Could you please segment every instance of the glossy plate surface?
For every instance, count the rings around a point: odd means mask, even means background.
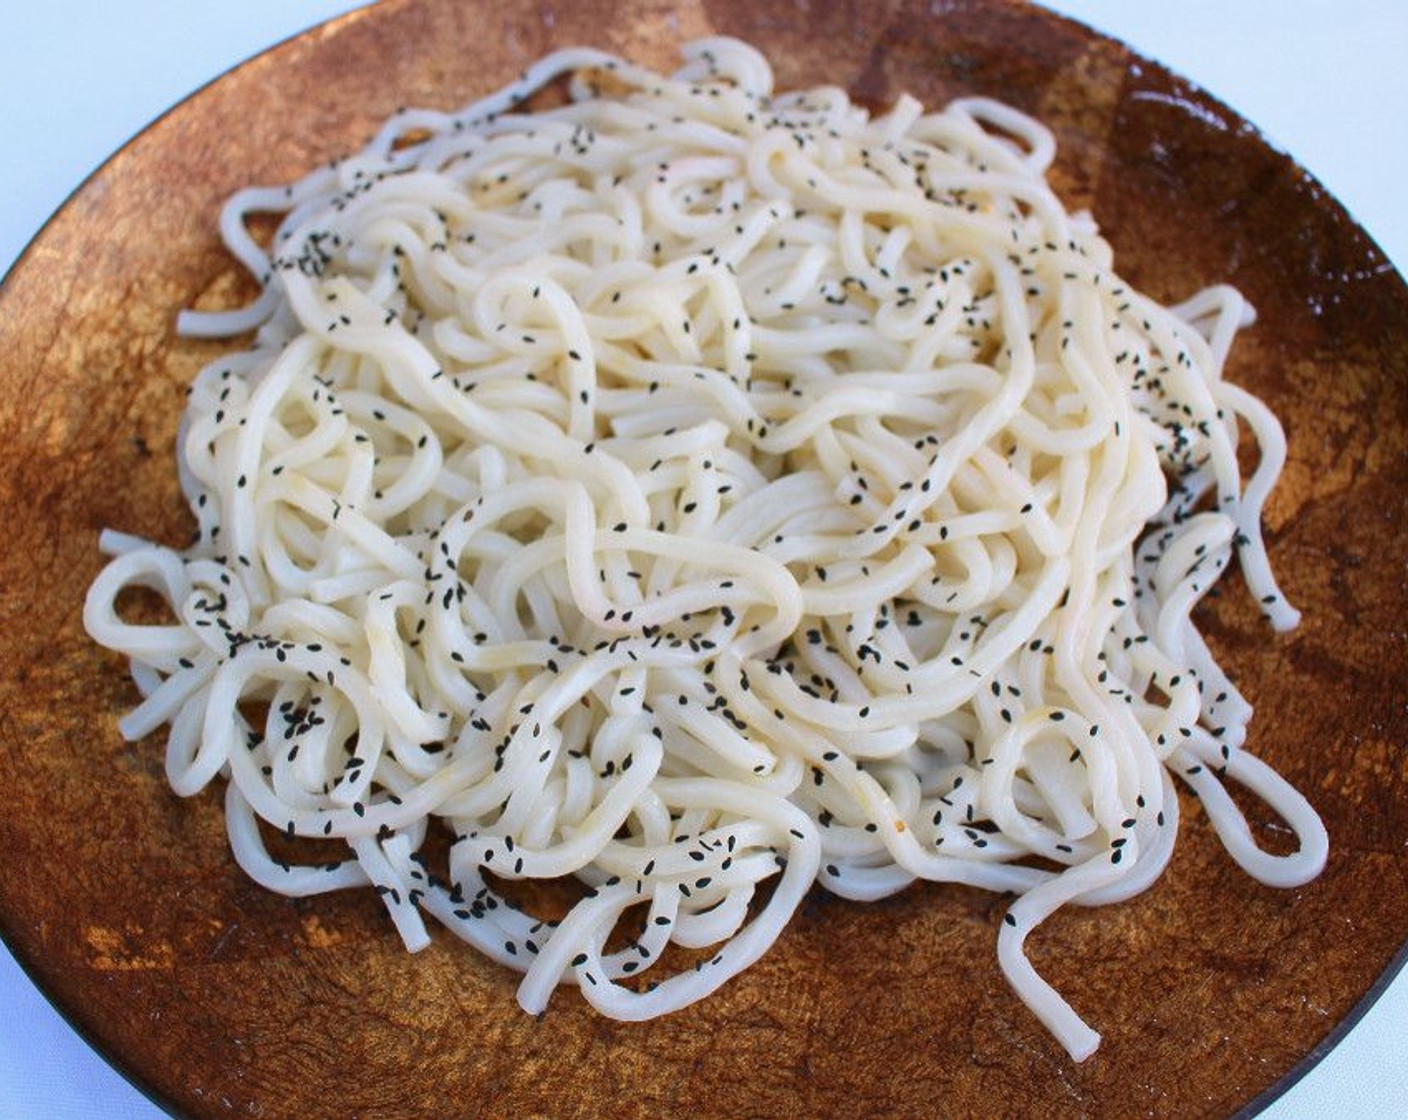
[[[996,0],[928,5],[711,3],[464,4],[451,0],[391,1],[286,43],[215,82],[136,138],[81,189],[20,260],[0,294],[0,764],[7,795],[0,819],[0,928],[17,956],[84,1033],[167,1106],[192,1116],[746,1115],[1081,1114],[1227,1115],[1276,1084],[1350,1015],[1408,938],[1404,682],[1408,680],[1408,290],[1334,201],[1229,110],[1120,46],[1041,10]],[[371,892],[290,902],[250,884],[228,856],[217,793],[180,802],[165,787],[160,739],[124,745],[115,722],[136,700],[123,666],[82,634],[81,597],[100,563],[95,536],[106,525],[181,542],[191,526],[175,485],[171,448],[186,383],[222,346],[176,340],[171,329],[179,307],[236,300],[249,289],[213,233],[220,201],[250,181],[281,181],[360,145],[398,105],[454,106],[499,85],[554,46],[588,42],[670,70],[679,40],[719,32],[747,38],[770,55],[783,86],[835,82],[878,104],[906,89],[930,104],[977,91],[1037,114],[1058,132],[1057,185],[1069,207],[1093,208],[1126,278],[1165,301],[1226,279],[1248,294],[1260,316],[1234,349],[1229,374],[1270,401],[1288,428],[1291,459],[1267,516],[1272,562],[1306,619],[1292,636],[1272,636],[1235,578],[1201,616],[1207,634],[1257,707],[1250,744],[1312,798],[1331,831],[1328,870],[1305,890],[1278,892],[1250,882],[1224,854],[1192,800],[1170,870],[1152,892],[1114,909],[1060,912],[1030,943],[1035,964],[1105,1036],[1096,1058],[1076,1067],[1006,988],[992,953],[1003,902],[970,890],[926,886],[870,907],[815,894],[768,957],[705,1004],[648,1025],[612,1024],[564,991],[540,1023],[521,1014],[512,998],[517,979],[441,933],[426,954],[407,956]],[[1248,806],[1271,844],[1276,824]]]

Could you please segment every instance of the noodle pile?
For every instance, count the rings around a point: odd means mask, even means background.
[[[252,349],[217,360],[197,376],[179,434],[179,474],[200,531],[184,552],[110,532],[84,617],[93,638],[128,657],[143,701],[120,725],[131,740],[169,724],[165,766],[175,792],[191,796],[222,776],[232,853],[255,881],[290,896],[372,884],[410,950],[427,945],[426,914],[523,977],[518,1001],[535,1013],[566,983],[610,1017],[641,1020],[698,1001],[767,950],[814,881],[851,900],[881,899],[919,878],[1015,893],[998,936],[998,959],[1017,993],[1078,1060],[1099,1038],[1027,962],[1023,939],[1061,904],[1108,904],[1146,889],[1168,862],[1179,820],[1173,777],[1197,792],[1232,857],[1261,882],[1292,887],[1317,875],[1327,853],[1324,827],[1301,795],[1243,748],[1250,712],[1189,619],[1233,555],[1275,629],[1296,624],[1266,562],[1259,515],[1286,453],[1276,418],[1220,372],[1247,305],[1224,286],[1167,309],[1123,284],[1089,216],[1067,214],[1043,178],[1055,148],[1042,126],[998,102],[966,98],[930,114],[909,96],[873,119],[833,87],[775,94],[767,62],[744,43],[712,39],[687,46],[685,68],[670,80],[592,50],[564,50],[461,113],[399,112],[364,151],[285,188],[243,190],[226,206],[221,232],[263,291],[248,309],[183,316],[185,334],[222,337],[257,328]],[[590,888],[559,922],[536,919],[498,893],[503,882],[568,876]],[[1260,851],[1223,780],[1241,782],[1283,816],[1300,841],[1289,857]],[[345,859],[298,865],[269,854],[259,820],[290,837],[343,838]],[[116,601],[133,586],[157,591],[173,617],[160,625],[123,620]],[[668,977],[651,971],[668,945],[716,951]],[[420,855],[429,828],[451,831],[447,878]],[[1244,484],[1237,470],[1238,419],[1256,436],[1259,464]],[[565,75],[567,104],[528,113],[525,99]],[[258,212],[283,216],[267,254],[247,227]]]

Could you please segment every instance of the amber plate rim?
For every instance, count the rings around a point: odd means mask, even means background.
[[[0,278],[0,288],[26,260],[33,247],[86,186],[133,143],[170,116],[236,72],[289,43],[317,33],[334,24],[361,15],[376,5],[359,1],[358,6],[279,38],[210,77],[127,136],[69,191],[26,242]],[[1287,160],[1304,179],[1322,192],[1319,204],[1339,209],[1358,233],[1388,260],[1400,285],[1408,288],[1404,275],[1341,201],[1289,151],[1273,141],[1256,125],[1204,87],[1135,48],[1121,38],[1033,0],[1027,1],[1047,17],[1076,27],[1096,39],[1116,44],[1136,63],[1159,66],[1246,129],[1247,141],[1266,148]],[[1325,1059],[1356,1027],[1408,965],[1408,942],[1404,943],[1363,995],[1309,1052],[1281,1077],[1232,1114],[1229,1120],[1251,1120],[1288,1092]],[[67,1026],[98,1056],[146,1099],[176,1120],[197,1120],[128,1067],[126,1057],[99,1040],[78,1018],[80,1008],[71,1007],[49,991],[37,976],[26,956],[17,948],[0,915],[0,940],[23,974]]]

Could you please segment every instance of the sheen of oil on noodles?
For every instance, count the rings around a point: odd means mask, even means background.
[[[1174,777],[1195,789],[1232,857],[1259,881],[1293,887],[1323,867],[1327,835],[1307,800],[1243,747],[1251,708],[1210,655],[1189,614],[1236,554],[1250,590],[1277,631],[1298,621],[1274,583],[1260,535],[1260,511],[1286,455],[1281,427],[1264,405],[1220,376],[1233,336],[1252,314],[1236,291],[1218,286],[1168,309],[1123,283],[1090,217],[1066,212],[1045,181],[1054,141],[1040,124],[1000,103],[971,97],[929,114],[910,96],[873,118],[833,86],[775,94],[768,62],[745,43],[692,42],[671,79],[586,48],[552,54],[508,87],[458,112],[399,112],[363,151],[285,188],[242,190],[223,211],[223,239],[263,289],[245,310],[184,315],[181,330],[202,338],[258,330],[252,348],[211,363],[196,379],[179,433],[179,476],[200,530],[185,551],[110,532],[84,617],[94,639],[128,656],[143,702],[120,725],[133,740],[168,724],[166,773],[181,796],[221,779],[235,859],[260,884],[293,896],[371,884],[410,950],[428,944],[425,915],[522,975],[519,1003],[535,1013],[566,983],[608,1016],[639,1020],[692,1004],[761,956],[815,881],[847,899],[876,900],[920,879],[1012,892],[996,954],[1016,992],[1077,1060],[1092,1054],[1099,1037],[1027,961],[1023,940],[1060,905],[1114,903],[1150,886],[1168,861],[1178,824]],[[590,889],[559,922],[534,919],[496,892],[497,881],[574,876]],[[1299,838],[1293,855],[1261,851],[1223,783],[1230,778],[1266,800]],[[257,819],[292,837],[344,838],[345,859],[302,866],[270,856]],[[160,625],[125,621],[116,600],[138,585],[162,597],[172,616]],[[419,853],[430,826],[453,832],[447,874],[432,875]],[[697,964],[647,983],[669,944],[702,951]],[[1239,418],[1260,446],[1255,472],[1238,477]],[[523,101],[562,77],[567,103],[529,113]],[[282,216],[267,252],[247,228],[256,212]],[[607,940],[624,915],[632,937],[619,949]]]

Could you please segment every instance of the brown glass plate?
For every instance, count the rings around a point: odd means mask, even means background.
[[[0,292],[0,678],[0,928],[16,956],[82,1033],[165,1106],[195,1117],[651,1116],[1231,1114],[1292,1075],[1376,988],[1408,934],[1405,881],[1408,597],[1408,292],[1377,249],[1317,184],[1228,109],[1120,45],[1041,10],[1004,0],[793,5],[741,2],[464,3],[459,0],[393,0],[292,40],[233,71],[152,125],[87,182],[35,240]],[[516,1008],[514,976],[442,934],[423,955],[407,956],[371,892],[292,902],[254,887],[228,857],[217,794],[180,801],[165,787],[160,740],[123,744],[115,720],[136,701],[122,663],[85,639],[79,616],[105,525],[183,542],[191,526],[176,488],[171,449],[185,384],[220,347],[173,337],[178,308],[237,299],[249,289],[213,232],[220,200],[249,181],[280,181],[358,145],[400,104],[453,106],[509,80],[523,65],[559,44],[594,43],[668,70],[680,39],[717,32],[748,38],[774,59],[782,85],[835,81],[872,103],[909,89],[930,104],[974,91],[1007,99],[1051,124],[1061,142],[1055,180],[1069,206],[1093,208],[1128,280],[1169,301],[1219,279],[1239,285],[1261,314],[1234,350],[1230,374],[1274,404],[1290,435],[1290,463],[1266,516],[1272,560],[1306,620],[1293,635],[1272,636],[1237,581],[1201,617],[1212,642],[1258,707],[1250,745],[1310,796],[1329,826],[1333,851],[1322,878],[1296,892],[1262,888],[1231,864],[1191,799],[1173,864],[1155,889],[1121,907],[1058,913],[1030,943],[1037,966],[1105,1036],[1094,1058],[1075,1066],[1008,990],[993,957],[1002,901],[976,891],[926,886],[866,907],[815,893],[766,959],[702,1005],[640,1026],[606,1021],[567,991],[538,1022]],[[1252,805],[1256,824],[1273,840],[1275,823]]]

